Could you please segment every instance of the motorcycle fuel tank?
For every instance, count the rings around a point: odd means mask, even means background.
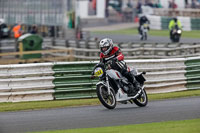
[[[109,70],[106,71],[106,72],[111,78],[116,79],[116,80],[121,78],[122,77],[121,73],[115,70],[111,69]]]

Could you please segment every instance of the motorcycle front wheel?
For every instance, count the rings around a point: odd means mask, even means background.
[[[179,35],[175,35],[174,38],[174,42],[179,42],[180,38],[180,36]]]
[[[96,89],[97,93],[97,95],[100,101],[106,108],[110,109],[114,109],[116,106],[116,100],[115,93],[113,89],[111,89],[111,91],[110,95],[108,94],[107,87],[103,86],[105,85],[99,84],[101,85],[98,85]]]
[[[148,97],[146,93],[145,89],[142,89],[142,91],[140,95],[135,99],[133,99],[134,102],[137,106],[142,107],[146,106],[148,102]]]

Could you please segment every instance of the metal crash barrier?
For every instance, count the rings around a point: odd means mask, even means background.
[[[92,98],[96,97],[95,85],[99,79],[91,80],[90,77],[94,65],[99,62],[97,61],[92,62],[86,61],[84,62],[58,62],[46,63],[28,64],[6,65],[0,65],[0,102],[14,102],[27,101],[50,100],[67,99]],[[189,58],[180,58],[166,59],[126,60],[128,66],[137,68],[139,72],[145,71],[147,72],[146,77],[147,81],[145,84],[145,88],[148,93],[164,93],[168,92],[181,91],[191,89],[200,89],[200,81],[199,83],[200,75],[200,57],[191,57]]]

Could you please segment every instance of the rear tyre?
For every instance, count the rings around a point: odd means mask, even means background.
[[[143,33],[140,38],[141,42],[142,41],[144,36],[143,37]]]
[[[140,95],[135,99],[133,99],[133,101],[137,106],[142,107],[146,106],[148,102],[148,99],[145,89],[142,89],[142,91]]]
[[[144,40],[147,40],[147,33],[145,31],[144,36]]]
[[[97,94],[97,95],[100,101],[106,108],[110,109],[114,109],[116,106],[116,102],[115,93],[113,89],[111,89],[111,92],[109,96],[108,93],[107,89],[104,85],[100,84],[101,85],[97,85],[97,90],[96,88]]]

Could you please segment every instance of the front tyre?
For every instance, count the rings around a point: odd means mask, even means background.
[[[134,102],[137,106],[142,107],[146,106],[148,102],[148,97],[146,93],[145,89],[142,89],[142,91],[140,95],[135,99],[133,99]]]
[[[175,42],[179,42],[180,38],[179,34],[178,36],[177,34],[175,37]]]
[[[116,106],[116,102],[115,93],[113,89],[111,89],[111,92],[109,96],[108,94],[107,87],[103,86],[105,85],[99,84],[101,85],[97,85],[96,92],[97,90],[97,95],[100,101],[106,108],[110,109],[114,109]]]

